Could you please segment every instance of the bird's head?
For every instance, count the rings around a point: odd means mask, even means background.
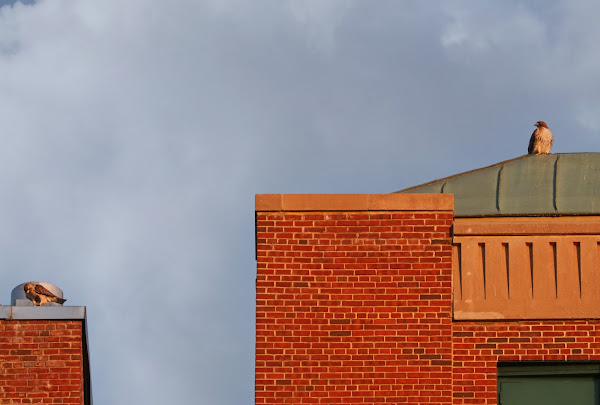
[[[547,124],[543,121],[539,121],[537,122],[536,122],[534,126],[539,127],[537,128],[543,127],[548,128]]]
[[[28,292],[33,289],[33,284],[29,283],[26,283],[24,286],[24,291],[27,292]]]

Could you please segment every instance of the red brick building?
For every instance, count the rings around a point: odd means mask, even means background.
[[[418,186],[397,193],[380,195],[256,195],[257,312],[256,327],[256,404],[326,404],[345,403],[368,404],[599,404],[600,391],[600,153],[523,157]]]
[[[23,284],[13,290],[12,306],[0,306],[0,404],[92,404],[91,388],[87,342],[85,307],[69,306],[32,306],[28,300],[24,300]]]

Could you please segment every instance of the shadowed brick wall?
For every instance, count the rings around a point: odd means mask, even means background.
[[[452,195],[387,194],[383,195],[260,195],[256,197],[257,310],[256,317],[256,404],[304,404],[367,403],[452,404],[452,340],[451,305],[452,248],[450,234],[453,217]]]
[[[1,320],[0,325],[0,403],[26,404],[83,404],[83,364],[82,321],[44,320],[33,321],[17,320]]]

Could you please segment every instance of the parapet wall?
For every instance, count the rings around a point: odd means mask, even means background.
[[[379,195],[260,195],[256,197],[257,306],[256,321],[256,404],[311,403],[424,403],[447,404],[452,403],[452,244],[450,232],[453,220],[453,200],[451,195],[386,194]]]

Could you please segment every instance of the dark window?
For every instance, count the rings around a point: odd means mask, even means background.
[[[498,366],[498,403],[502,405],[530,405],[534,404],[553,405],[600,405],[599,395],[600,363],[545,362],[516,362],[504,363],[500,362]]]

